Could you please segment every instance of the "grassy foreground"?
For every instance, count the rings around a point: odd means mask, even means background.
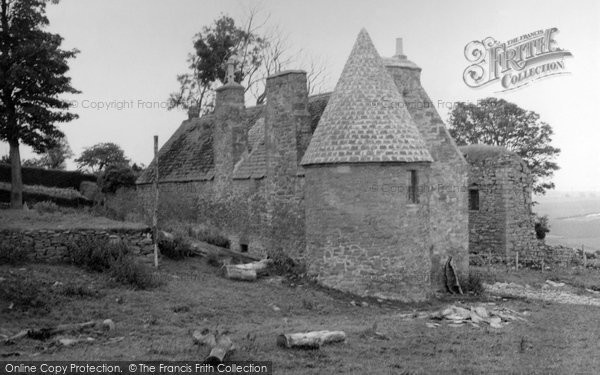
[[[494,304],[527,313],[527,322],[514,322],[501,329],[469,326],[453,327],[443,324],[437,328],[427,328],[426,319],[406,318],[403,314],[408,312],[434,310],[462,300],[435,301],[426,305],[391,305],[368,301],[368,306],[361,306],[358,299],[325,291],[306,285],[291,285],[276,278],[260,280],[254,283],[234,282],[220,277],[216,268],[210,266],[200,257],[179,262],[164,260],[157,274],[164,282],[162,286],[149,291],[131,290],[118,285],[102,274],[88,272],[72,266],[31,264],[0,267],[0,288],[25,280],[36,286],[42,301],[36,302],[34,296],[28,308],[0,299],[0,335],[10,336],[25,328],[35,328],[109,318],[116,322],[116,329],[97,337],[94,342],[65,347],[42,341],[24,339],[12,345],[0,345],[0,360],[99,360],[104,359],[121,360],[203,360],[209,349],[193,346],[190,330],[207,327],[229,332],[237,348],[231,360],[273,360],[275,374],[355,374],[508,373],[600,373],[598,308],[513,299],[494,299]],[[335,344],[316,350],[292,350],[276,347],[277,334],[322,329],[345,330],[348,337],[346,344]],[[370,333],[374,323],[387,340]],[[465,297],[463,307],[479,302]],[[504,273],[499,273],[495,277],[498,281]],[[359,303],[355,306],[350,303],[353,299]]]

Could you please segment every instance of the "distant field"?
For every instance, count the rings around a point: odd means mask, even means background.
[[[534,211],[542,215],[549,215],[551,231],[547,237],[547,242],[551,244],[562,244],[580,248],[583,244],[587,250],[600,250],[600,192],[592,193],[564,193],[554,192],[548,196],[534,198],[540,203],[534,207]]]

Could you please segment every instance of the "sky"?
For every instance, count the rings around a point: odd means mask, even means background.
[[[164,143],[187,116],[182,110],[166,110],[166,98],[179,87],[175,77],[187,69],[186,58],[192,50],[193,36],[224,13],[242,21],[250,8],[258,8],[268,28],[276,27],[287,37],[290,49],[325,63],[328,78],[323,85],[324,91],[333,89],[360,29],[366,28],[381,56],[392,56],[395,51],[395,38],[403,37],[404,53],[422,68],[422,83],[443,118],[447,120],[448,108],[458,101],[474,101],[493,95],[538,113],[554,130],[553,145],[563,150],[557,160],[561,169],[555,173],[556,189],[562,191],[600,191],[600,127],[597,110],[600,104],[600,2],[592,0],[572,1],[478,1],[318,0],[63,0],[59,4],[48,6],[49,30],[63,36],[65,49],[77,48],[82,52],[70,62],[72,85],[83,93],[73,97],[79,119],[60,126],[77,156],[85,148],[100,142],[116,142],[134,162],[149,165],[153,151],[153,135],[158,135],[160,144]],[[570,51],[574,56],[565,60],[566,69],[570,74],[551,77],[509,92],[498,92],[500,86],[494,85],[473,89],[463,82],[463,72],[469,64],[464,55],[465,46],[472,41],[492,37],[503,42],[537,30],[552,27],[560,29],[555,39],[559,47]],[[21,152],[23,158],[35,156],[24,146]],[[0,144],[0,155],[8,153],[7,144]],[[67,167],[76,168],[71,160]]]

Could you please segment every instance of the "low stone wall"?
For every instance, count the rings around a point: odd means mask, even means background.
[[[560,267],[583,266],[585,262],[588,267],[594,266],[595,263],[590,255],[584,260],[583,252],[579,249],[574,248],[562,245],[549,245],[539,241],[536,247],[532,250],[520,252],[517,259],[516,253],[511,256],[500,256],[493,253],[474,253],[470,254],[470,265],[481,266],[489,264],[504,264],[514,266],[518,258],[519,266],[532,267],[532,268],[551,267],[549,268]]]
[[[99,240],[106,239],[117,241],[123,241],[137,255],[146,255],[153,252],[153,244],[150,227],[142,229],[78,229],[32,230],[0,230],[0,245],[18,247],[27,251],[31,260],[43,262],[59,262],[65,260],[66,257],[67,245],[73,241],[85,237],[95,237]]]

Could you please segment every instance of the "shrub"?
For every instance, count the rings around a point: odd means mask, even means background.
[[[307,269],[306,265],[298,262],[294,260],[284,253],[282,249],[276,249],[268,252],[268,258],[272,260],[269,266],[269,273],[280,275],[284,275],[290,277],[302,277],[306,275]]]
[[[54,202],[50,201],[42,201],[34,204],[33,208],[39,213],[41,214],[46,213],[54,213],[58,211],[59,211],[59,207]]]
[[[550,232],[549,221],[548,217],[547,215],[541,216],[537,216],[536,214],[535,227],[536,237],[539,239],[544,239],[546,235],[546,234]]]
[[[482,275],[478,272],[469,272],[468,277],[462,279],[460,282],[463,293],[471,293],[475,295],[481,295],[485,290],[483,284]]]
[[[118,282],[125,285],[130,285],[142,290],[149,289],[159,286],[161,283],[152,273],[148,266],[139,263],[134,260],[132,256],[128,255],[124,255],[112,261],[109,270],[109,274]]]
[[[24,167],[22,169],[22,174],[23,184],[28,185],[40,185],[52,187],[78,189],[82,181],[96,181],[96,176],[78,171],[67,171],[51,169],[46,169],[35,167]],[[11,179],[11,168],[10,164],[6,164],[0,163],[0,181],[10,183]]]
[[[136,178],[135,173],[130,166],[116,165],[112,165],[105,168],[98,178],[98,185],[102,193],[114,193],[121,188],[130,188],[135,187]]]
[[[29,258],[28,253],[25,249],[15,246],[14,246],[9,243],[0,243],[0,264],[18,264],[26,262]]]
[[[112,262],[126,255],[128,255],[129,251],[126,245],[122,242],[112,243],[106,238],[99,239],[98,237],[89,236],[76,239],[67,244],[67,254],[71,263],[75,265],[99,272],[103,272],[111,267]]]
[[[192,255],[192,250],[190,242],[182,235],[177,233],[170,237],[166,236],[160,232],[158,238],[158,246],[160,250],[161,254],[170,259],[179,260],[183,259]]]
[[[124,188],[120,188],[113,194],[108,194],[105,196],[104,205],[94,205],[94,213],[103,216],[116,220],[123,221],[136,221],[143,222],[145,217],[144,211],[138,192],[134,189]]]
[[[229,239],[220,233],[216,228],[205,225],[200,225],[199,227],[191,229],[190,232],[191,236],[201,241],[206,242],[213,245],[225,248],[230,248],[230,243]]]
[[[137,263],[127,245],[121,242],[111,242],[107,239],[99,239],[96,237],[84,237],[74,241],[67,245],[67,253],[71,263],[78,266],[83,267],[96,272],[105,272],[112,276],[117,282],[128,285],[131,285],[139,289],[147,289],[160,285],[160,282],[153,276],[151,271],[147,266]]]

